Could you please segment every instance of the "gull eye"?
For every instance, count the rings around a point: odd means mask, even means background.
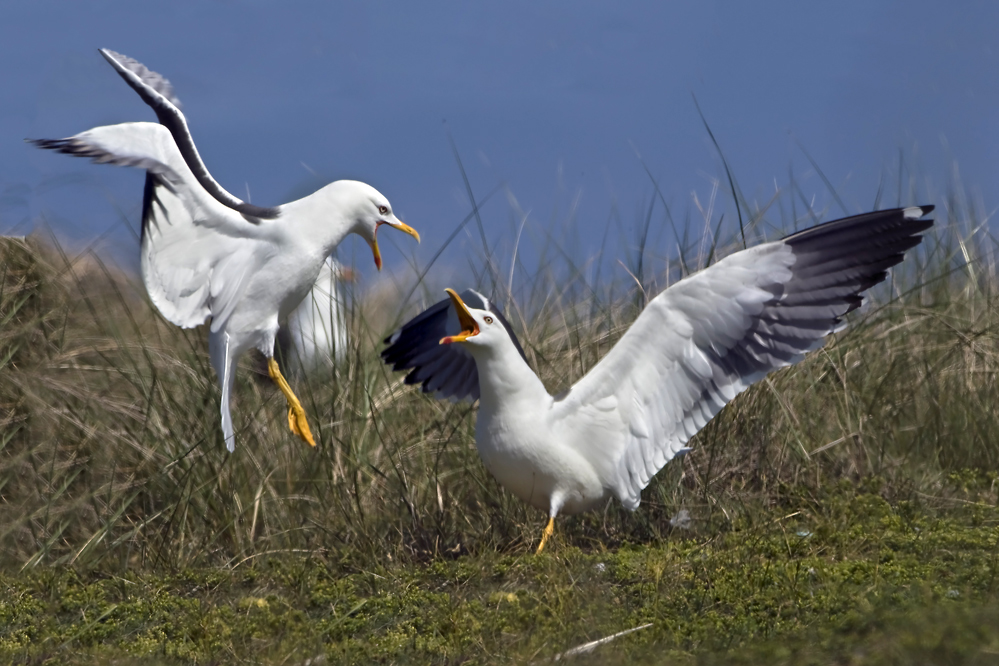
[[[489,316],[485,316],[484,318],[484,322],[487,324],[492,324],[493,322],[493,318]]]
[[[384,215],[388,214],[389,210],[388,207],[379,204],[378,209],[379,214]]]

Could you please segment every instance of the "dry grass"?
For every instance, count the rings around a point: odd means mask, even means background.
[[[350,314],[354,335],[347,361],[329,375],[297,384],[320,444],[311,451],[286,431],[283,401],[270,383],[255,380],[252,359],[245,359],[236,379],[237,452],[226,455],[218,422],[218,395],[202,329],[183,331],[167,323],[152,309],[135,280],[108,269],[93,255],[76,261],[44,243],[7,240],[0,242],[0,555],[6,567],[70,564],[104,567],[231,565],[275,553],[308,552],[338,560],[427,559],[490,551],[521,552],[539,535],[542,517],[507,496],[485,472],[473,448],[474,406],[430,400],[406,386],[378,360],[379,340],[394,325],[383,313],[399,311],[398,295],[357,295]],[[561,521],[558,538],[589,550],[663,538],[681,507],[705,530],[721,530],[767,517],[758,509],[780,505],[789,494],[821,496],[825,485],[877,477],[891,497],[947,497],[956,477],[992,474],[999,466],[999,420],[991,406],[999,403],[995,247],[978,212],[957,198],[937,212],[938,226],[828,346],[797,366],[775,374],[737,399],[694,440],[692,453],[661,471],[634,515],[612,504],[603,512]],[[578,263],[543,229],[532,242],[537,269],[484,255],[481,283],[503,299],[512,283],[508,309],[534,367],[552,392],[569,385],[602,357],[636,315],[647,296],[719,254],[711,244],[692,242],[676,261],[654,258],[643,248],[626,266],[631,277],[616,282],[600,276],[605,257]],[[750,238],[764,229],[762,211],[744,222]],[[717,222],[708,206],[704,226],[714,229]],[[496,267],[512,264],[515,280]],[[995,488],[984,499],[995,504]]]

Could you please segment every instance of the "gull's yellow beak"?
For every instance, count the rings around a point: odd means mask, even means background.
[[[384,223],[398,230],[408,234],[415,238],[418,243],[421,241],[419,233],[414,229],[401,221],[397,223],[388,222]]]
[[[449,344],[463,341],[479,333],[479,329],[478,325],[472,316],[467,307],[457,293],[453,290],[449,288],[445,291],[450,297],[457,313],[462,330],[458,335],[443,337],[438,344]]]
[[[400,221],[396,222],[380,221],[375,225],[375,233],[373,238],[369,243],[373,253],[374,260],[377,270],[381,271],[382,265],[382,260],[377,240],[377,231],[380,226],[384,224],[404,232],[414,237],[420,243],[420,236],[418,232],[408,225]]]

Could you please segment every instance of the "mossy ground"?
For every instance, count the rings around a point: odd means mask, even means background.
[[[385,559],[361,569],[318,556],[287,555],[263,557],[229,569],[195,569],[166,573],[41,568],[0,576],[0,659],[17,663],[244,663],[285,664],[326,663],[521,663],[546,661],[571,647],[647,623],[652,626],[573,658],[579,663],[718,663],[829,664],[999,663],[999,508],[969,499],[937,508],[914,500],[889,504],[881,495],[843,483],[823,496],[757,513],[758,521],[718,533],[709,525],[694,525],[655,542],[584,551],[558,541],[542,556],[488,554],[398,564]]]

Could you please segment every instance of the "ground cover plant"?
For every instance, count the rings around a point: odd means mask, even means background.
[[[183,331],[164,321],[147,302],[137,281],[88,253],[74,255],[39,240],[0,242],[0,658],[23,663],[87,663],[127,659],[145,663],[515,663],[548,660],[574,646],[638,626],[648,627],[572,659],[648,663],[996,663],[999,659],[999,549],[996,288],[994,246],[981,207],[956,194],[936,208],[937,228],[823,350],[761,382],[734,401],[693,442],[693,451],[658,474],[634,514],[617,507],[560,521],[550,553],[532,556],[545,518],[504,493],[484,470],[474,449],[474,406],[429,400],[403,383],[379,361],[380,338],[419,304],[401,301],[402,286],[352,298],[349,359],[326,376],[296,382],[320,445],[314,451],[288,435],[282,397],[267,381],[254,381],[251,358],[237,377],[234,412],[238,449],[228,456],[218,426],[218,394],[201,330]],[[814,222],[790,208],[739,201],[742,223],[725,231],[709,206],[703,213],[709,241],[679,239],[679,257],[645,245],[652,207],[624,264],[627,279],[612,280],[602,258],[588,264],[574,259],[550,227],[525,226],[533,247],[513,257],[479,247],[477,281],[504,303],[531,363],[552,391],[568,386],[605,354],[652,293],[741,243]],[[433,278],[421,282],[414,301],[441,298]],[[898,203],[927,203],[909,194]]]

